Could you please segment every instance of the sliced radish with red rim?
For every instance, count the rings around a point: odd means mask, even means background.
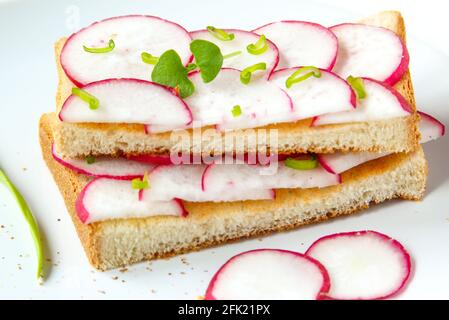
[[[165,87],[148,81],[132,79],[109,79],[88,84],[82,89],[99,100],[99,107],[96,109],[91,109],[88,104],[75,94],[70,95],[64,104],[58,116],[62,121],[76,123],[118,123],[151,124],[164,125],[171,130],[190,124],[192,120],[192,115],[190,110],[183,100],[182,100]]]
[[[139,190],[133,189],[131,181],[102,178],[96,178],[86,185],[78,197],[76,204],[76,209],[78,216],[83,223],[89,223],[106,220],[124,218],[136,218],[167,215],[170,216],[186,216],[187,214],[183,206],[181,201],[172,199],[169,201],[155,201],[146,196],[145,192],[140,194]]]
[[[238,254],[227,261],[213,277],[206,291],[205,300],[239,300],[243,299],[270,300],[285,300],[289,299],[314,300],[327,293],[330,287],[329,278],[327,272],[319,262],[309,257],[292,251],[269,249],[258,249]]]
[[[282,69],[274,72],[269,81],[284,89],[293,101],[295,117],[297,120],[309,118],[329,113],[335,113],[354,109],[356,106],[356,98],[352,89],[346,81],[331,72],[320,69],[321,75],[318,79],[313,76],[301,82],[293,84],[290,88],[286,88],[286,80],[299,68],[291,68],[287,69]]]
[[[313,243],[307,251],[306,255],[320,261],[329,273],[331,285],[327,297],[333,299],[383,299],[393,296],[403,288],[409,278],[411,270],[411,260],[409,254],[399,242],[383,234],[373,231],[359,231],[355,232],[340,233],[323,237]]]
[[[131,15],[111,18],[97,22],[71,35],[66,42],[61,53],[61,65],[69,79],[79,87],[95,81],[113,78],[132,78],[145,80],[150,78],[153,66],[143,62],[141,58],[141,52],[147,52],[155,56],[159,56],[167,50],[174,49],[180,56],[183,63],[187,64],[191,59],[191,53],[189,47],[191,40],[189,33],[184,28],[177,24],[157,17],[140,15]],[[111,39],[115,42],[115,46],[112,51],[105,53],[92,53],[84,51],[83,46],[95,48],[105,47]]]
[[[201,30],[190,32],[191,37],[194,39],[203,39],[214,43],[219,47],[223,55],[236,53],[234,56],[224,59],[223,64],[223,68],[232,68],[242,70],[249,66],[259,63],[264,62],[266,63],[266,77],[268,78],[277,65],[279,60],[279,53],[277,48],[271,41],[267,40],[268,49],[261,54],[256,55],[248,53],[247,45],[256,43],[259,39],[259,35],[253,32],[235,29],[224,29],[225,32],[234,34],[234,39],[230,41],[223,41],[216,38],[207,30]],[[237,52],[241,52],[238,55]]]
[[[398,35],[389,29],[361,24],[356,24],[346,23],[331,27],[330,30],[337,36],[339,43],[339,48],[337,60],[333,70],[345,79],[351,75],[355,77],[368,77],[392,85],[399,81],[407,70],[409,63],[409,57],[407,49],[405,45]]]
[[[366,93],[366,97],[358,100],[357,108],[353,110],[323,115],[316,117],[311,125],[317,126],[320,125],[329,124],[355,122],[363,122],[388,119],[410,115],[412,109],[408,102],[394,88],[373,79],[363,78],[364,87]]]
[[[420,120],[419,130],[421,134],[421,144],[441,137],[445,134],[445,126],[438,120],[432,116],[424,112],[418,111],[421,119]]]
[[[331,71],[336,59],[338,50],[338,42],[336,36],[328,29],[318,24],[309,22],[299,21],[282,21],[268,24],[253,30],[255,33],[264,35],[274,43],[279,48],[279,60],[278,69],[295,67],[300,66],[313,66]]]

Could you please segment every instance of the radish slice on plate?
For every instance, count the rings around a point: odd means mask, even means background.
[[[129,180],[144,176],[145,172],[150,172],[154,167],[154,165],[142,163],[121,158],[103,157],[95,158],[95,162],[89,164],[85,159],[69,158],[64,157],[57,152],[53,144],[52,151],[53,157],[57,162],[70,169],[80,174],[92,176],[123,180]]]
[[[441,137],[445,134],[445,126],[439,121],[435,118],[430,115],[423,112],[417,111],[421,118],[420,121],[419,130],[421,134],[421,144]]]
[[[93,24],[70,36],[63,47],[60,58],[62,67],[72,82],[78,86],[82,86],[95,81],[113,78],[122,78],[149,79],[153,66],[142,61],[141,56],[142,52],[147,52],[155,56],[159,56],[167,50],[174,49],[179,55],[183,63],[187,64],[191,59],[191,53],[189,47],[191,40],[189,33],[184,28],[177,24],[157,17],[140,15],[131,15],[110,18]],[[96,53],[86,52],[83,46],[90,48],[100,48],[108,46],[110,40],[114,41],[114,47],[111,51],[104,53]]]
[[[408,116],[412,111],[412,109],[408,103],[394,88],[372,79],[364,78],[363,79],[364,86],[366,94],[366,98],[358,100],[357,108],[353,110],[323,115],[316,117],[311,125],[315,126],[329,124],[355,122],[362,122],[389,119],[399,117]]]
[[[191,37],[194,39],[203,39],[212,42],[218,46],[224,56],[234,53],[236,54],[231,57],[224,59],[223,64],[223,68],[232,68],[242,70],[249,66],[259,63],[264,62],[266,63],[266,76],[268,77],[278,64],[279,58],[279,53],[277,47],[272,42],[267,39],[267,43],[268,47],[266,51],[257,55],[249,53],[247,49],[248,45],[256,43],[259,39],[259,35],[253,32],[246,31],[235,29],[224,29],[225,32],[234,34],[234,39],[230,41],[223,41],[216,38],[207,30],[201,30],[190,32]],[[238,55],[237,52],[241,52]]]
[[[241,83],[240,78],[240,71],[233,69],[222,69],[216,78],[211,83],[204,83],[198,71],[189,76],[196,88],[195,92],[185,100],[192,112],[194,120],[199,122],[202,126],[213,125],[217,125],[219,130],[225,130],[256,127],[279,122],[288,122],[292,121],[294,115],[292,102],[289,96],[281,89],[274,84],[261,79],[254,79],[247,85]],[[240,112],[236,115],[232,112],[237,105]]]
[[[340,183],[340,175],[331,174],[322,168],[318,167],[310,170],[298,170],[287,167],[282,162],[276,167],[271,168],[266,166],[239,164],[229,165],[215,164],[209,165],[203,176],[203,190],[219,194],[228,192],[234,190],[241,192],[248,189],[258,189],[262,188],[269,189],[296,188],[304,188],[325,187],[335,185]]]
[[[170,215],[175,216],[186,216],[187,214],[180,200],[160,201],[154,201],[148,198],[144,191],[143,196],[139,195],[139,190],[133,189],[130,181],[119,180],[103,178],[97,178],[88,183],[77,198],[76,205],[76,210],[81,221],[86,224],[99,221],[122,218],[136,218],[154,216]]]
[[[203,190],[202,185],[203,174],[206,168],[206,165],[186,165],[172,166],[159,166],[152,171],[149,176],[149,181],[152,187],[144,191],[145,195],[149,198],[155,201],[167,201],[176,198],[193,202],[204,202],[208,201],[217,202],[225,202],[251,200],[270,200],[274,199],[275,195],[273,190],[260,187],[253,190],[249,188],[239,189],[228,188],[225,192],[214,192],[214,190]]]
[[[164,125],[171,129],[170,130],[190,124],[192,120],[192,115],[190,110],[184,102],[177,96],[165,87],[151,82],[133,79],[109,79],[88,84],[82,89],[99,100],[99,106],[95,109],[91,109],[88,103],[74,94],[70,95],[63,105],[59,115],[61,121],[77,123],[122,123],[153,124]]]
[[[338,50],[338,41],[335,35],[328,29],[318,24],[309,22],[299,21],[281,21],[267,24],[252,31],[258,34],[264,35],[274,43],[279,48],[279,63],[277,68],[288,68],[300,66],[313,66],[327,70],[331,70],[335,63]]]
[[[258,249],[239,254],[231,258],[219,269],[210,282],[205,295],[206,300],[270,300],[274,299],[285,300],[299,299],[304,300],[316,300],[329,291],[330,286],[329,277],[326,270],[318,261],[306,256],[292,251],[269,249]]]
[[[333,71],[346,79],[350,75],[357,77],[368,77],[392,85],[399,81],[407,70],[409,63],[409,55],[405,45],[397,34],[390,30],[385,28],[358,24],[345,23],[329,28],[337,36],[339,43],[339,48],[337,60]]]
[[[327,296],[332,299],[384,299],[392,296],[400,291],[406,283],[409,277],[411,269],[410,256],[402,245],[397,241],[383,234],[373,231],[354,232],[342,233],[326,236],[314,242],[305,254],[321,262],[329,273],[330,279],[332,285]]]
[[[286,91],[293,101],[295,117],[297,120],[309,118],[323,114],[340,112],[354,109],[356,106],[356,97],[354,92],[347,82],[331,72],[320,69],[321,75],[319,78],[313,76],[301,82],[293,84],[290,88],[286,88],[286,80],[299,68],[291,68],[287,69],[282,69],[274,72],[269,81],[274,83]]]

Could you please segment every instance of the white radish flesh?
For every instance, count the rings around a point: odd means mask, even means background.
[[[409,254],[399,242],[383,234],[372,231],[361,231],[336,234],[323,237],[311,245],[305,254],[320,261],[329,273],[331,286],[328,297],[332,299],[380,299],[390,297],[397,293],[406,283],[409,277],[411,269],[411,263]]]
[[[321,166],[331,173],[335,174],[339,174],[359,165],[369,161],[383,157],[391,153],[386,152],[376,153],[370,152],[353,152],[348,153],[341,153],[325,154],[321,154],[317,156]]]
[[[390,30],[384,28],[359,24],[354,24],[346,23],[335,26],[329,29],[337,36],[339,43],[339,48],[337,60],[333,71],[346,79],[350,75],[357,77],[366,77],[385,82],[392,85],[399,81],[408,68],[409,60],[409,56],[405,45],[396,33]]]
[[[76,204],[76,210],[81,221],[86,224],[106,220],[124,218],[136,218],[167,215],[176,216],[184,216],[187,214],[179,200],[161,201],[154,201],[145,196],[144,192],[142,197],[137,190],[132,188],[131,181],[101,178],[97,178],[89,183],[83,190],[78,197]]]
[[[366,94],[366,98],[358,100],[357,108],[353,110],[323,115],[315,118],[313,122],[314,126],[329,124],[355,122],[363,122],[388,119],[407,116],[413,111],[408,103],[396,90],[389,86],[371,79],[364,78],[363,81]]]
[[[61,53],[61,64],[66,74],[76,85],[82,86],[95,81],[113,78],[132,78],[146,80],[150,78],[153,65],[144,63],[141,58],[141,52],[147,52],[155,56],[159,56],[167,50],[174,49],[180,56],[183,63],[187,64],[191,58],[189,47],[191,40],[189,33],[184,28],[177,24],[157,17],[138,15],[132,15],[111,18],[95,23],[73,34],[66,42]],[[105,53],[94,53],[86,52],[82,47],[105,47],[111,39],[115,42],[115,47],[112,51]]]
[[[52,150],[53,158],[59,163],[68,168],[78,173],[91,176],[125,180],[128,180],[144,176],[144,174],[150,172],[154,167],[154,165],[128,160],[123,158],[101,157],[96,157],[94,163],[89,164],[85,159],[67,158],[59,154],[53,145]]]
[[[279,60],[278,69],[302,66],[313,66],[331,71],[337,57],[338,43],[336,36],[328,29],[318,24],[309,22],[299,21],[282,21],[268,24],[253,30],[255,33],[264,35],[274,43],[279,48]]]
[[[195,85],[196,90],[192,95],[185,100],[192,112],[194,120],[199,122],[201,126],[212,125],[217,125],[219,130],[224,130],[256,127],[279,122],[290,122],[293,118],[293,108],[291,100],[285,92],[274,84],[261,79],[254,79],[247,85],[240,82],[240,71],[233,69],[222,69],[216,78],[211,83],[204,83],[198,72],[191,74],[190,78]],[[240,106],[241,115],[234,116],[232,111],[235,106]]]
[[[172,130],[190,123],[193,119],[190,110],[184,102],[167,88],[151,82],[133,79],[110,79],[89,84],[82,88],[99,100],[99,107],[93,110],[89,108],[89,104],[76,95],[72,94],[65,102],[60,112],[59,116],[62,121],[75,123],[126,123],[163,125]]]
[[[255,33],[247,31],[235,29],[224,29],[226,32],[234,34],[234,39],[230,41],[223,41],[218,39],[212,35],[206,30],[200,30],[191,32],[190,34],[193,39],[203,39],[214,43],[219,47],[223,55],[225,55],[240,51],[241,53],[223,60],[223,68],[232,68],[241,70],[258,63],[265,62],[267,67],[266,76],[268,77],[278,64],[279,57],[279,53],[277,48],[271,41],[267,40],[268,48],[264,53],[258,55],[250,54],[247,49],[247,45],[256,43],[259,39],[259,35]]]
[[[290,88],[286,88],[286,80],[299,68],[289,68],[275,71],[270,78],[270,82],[272,82],[284,89],[293,101],[295,117],[297,120],[309,118],[325,114],[345,111],[354,109],[356,106],[356,98],[353,91],[346,81],[342,79],[338,76],[328,71],[321,70],[321,78],[311,77],[298,83],[293,84]]]
[[[259,249],[238,254],[226,262],[213,277],[207,289],[205,296],[206,300],[303,300],[317,300],[330,289],[329,279],[326,271],[320,263],[301,254],[285,250],[265,249]]]

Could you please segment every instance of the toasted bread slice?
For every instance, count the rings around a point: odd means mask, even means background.
[[[121,219],[99,222],[86,225],[81,223],[75,209],[75,200],[90,178],[79,175],[54,161],[51,154],[51,146],[53,142],[52,122],[54,118],[48,115],[43,115],[40,122],[40,141],[44,158],[64,198],[67,207],[89,260],[94,267],[104,270],[146,260],[170,256],[245,238],[258,236],[277,231],[287,230],[339,216],[351,214],[368,207],[372,203],[377,203],[394,198],[418,200],[424,195],[427,175],[427,163],[421,147],[409,154],[399,153],[366,163],[350,170],[342,175],[343,183],[339,185],[320,189],[286,189],[276,191],[276,200],[223,203],[184,203],[190,215],[186,218],[166,216],[132,219]]]
[[[408,152],[412,151],[417,147],[419,139],[419,132],[417,128],[418,116],[416,112],[415,99],[410,74],[408,71],[395,87],[406,99],[415,111],[409,116],[387,120],[309,127],[312,120],[308,119],[294,123],[281,124],[266,126],[261,129],[277,129],[278,138],[275,142],[279,153],[302,153],[307,152],[328,153],[337,151]],[[197,139],[192,136],[196,135],[190,130],[190,143],[179,144],[175,139],[171,139],[170,133],[154,134],[146,134],[143,125],[114,124],[80,124],[66,123],[58,121],[55,127],[55,139],[56,147],[61,154],[71,157],[102,154],[106,155],[125,154],[153,154],[173,152],[188,152],[208,154],[225,152],[230,153],[234,152],[236,148],[234,141],[249,141],[254,130],[239,130],[226,134],[226,141],[222,134],[217,133],[213,138],[205,135]],[[392,30],[405,40],[405,27],[403,19],[400,13],[395,11],[385,11],[362,21],[367,24],[384,27]],[[57,111],[59,111],[64,101],[70,94],[73,85],[64,73],[59,61],[60,52],[66,40],[65,38],[58,41],[55,47],[59,78],[57,98]],[[270,147],[270,142],[263,142],[248,144],[240,151],[251,152],[256,152],[262,148]]]

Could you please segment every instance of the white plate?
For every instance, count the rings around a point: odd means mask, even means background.
[[[203,293],[214,271],[231,256],[245,250],[266,247],[304,251],[316,238],[329,233],[363,229],[373,229],[387,234],[399,240],[409,249],[414,261],[414,273],[409,285],[399,298],[408,299],[433,298],[449,298],[449,249],[449,213],[448,209],[449,181],[448,159],[449,141],[447,137],[425,146],[430,168],[428,191],[423,202],[392,201],[369,209],[358,215],[271,236],[258,240],[245,241],[165,260],[135,265],[126,271],[96,272],[88,263],[60,195],[41,157],[37,133],[40,114],[54,110],[56,83],[56,76],[52,46],[56,39],[92,22],[110,16],[133,13],[143,13],[160,16],[179,22],[189,29],[198,29],[210,24],[222,27],[252,28],[270,21],[284,19],[299,19],[317,21],[329,25],[363,17],[341,8],[305,1],[256,1],[227,0],[222,6],[216,1],[126,1],[114,0],[90,1],[42,1],[17,1],[0,4],[0,165],[17,185],[31,206],[39,222],[47,244],[46,255],[51,261],[51,271],[43,287],[37,284],[34,277],[35,260],[31,239],[20,213],[4,188],[0,188],[0,225],[5,225],[0,230],[0,298],[75,298],[194,299]],[[445,123],[449,123],[449,95],[447,76],[449,72],[449,59],[440,52],[440,48],[430,46],[409,33],[409,48],[417,99],[421,109],[433,114]],[[406,21],[416,27],[413,18]],[[363,11],[363,6],[359,3],[358,12]]]

